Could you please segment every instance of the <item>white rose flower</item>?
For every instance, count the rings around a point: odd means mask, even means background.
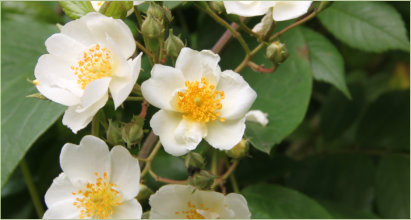
[[[106,1],[91,1],[92,6],[96,12],[98,12],[102,6],[105,2]],[[133,1],[133,5],[135,6],[140,4],[144,2],[145,1]],[[134,8],[131,8],[131,9],[127,11],[127,15],[125,16],[128,16],[132,14],[134,10]]]
[[[45,195],[45,201],[48,208],[43,217],[45,219],[72,219],[87,218],[106,219],[104,218],[134,219],[141,218],[142,212],[142,207],[135,198],[139,192],[140,182],[140,169],[138,161],[123,146],[114,146],[110,153],[105,142],[98,138],[90,135],[82,138],[80,145],[76,145],[68,143],[63,146],[60,156],[60,164],[63,171],[53,182]]]
[[[223,1],[227,13],[230,14],[235,14],[240,16],[247,17],[258,16],[266,14],[270,7],[272,7],[275,5],[276,1]]]
[[[152,117],[150,124],[155,134],[159,136],[166,152],[176,156],[182,155],[196,148],[203,138],[213,147],[222,150],[228,150],[235,146],[242,138],[245,128],[245,115],[257,96],[256,93],[240,75],[230,70],[222,72],[218,64],[220,57],[211,51],[205,50],[200,52],[187,48],[183,48],[178,56],[175,68],[158,64],[154,65],[151,72],[151,78],[141,84],[141,88],[143,95],[148,102],[161,109]]]
[[[63,124],[68,126],[74,133],[87,126],[99,109],[103,107],[108,99],[108,91],[109,89],[116,108],[128,97],[138,77],[141,66],[141,52],[135,59],[130,59],[136,48],[135,41],[129,28],[122,20],[110,18],[98,13],[93,12],[66,24],[61,29],[61,33],[54,34],[46,40],[45,44],[49,53],[41,56],[35,68],[35,84],[40,93],[52,101],[68,106],[63,118]]]
[[[259,123],[260,125],[265,127],[268,123],[269,122],[268,117],[267,119],[268,114],[263,112],[260,110],[252,110],[246,113],[246,121],[255,122]]]
[[[272,16],[275,21],[282,21],[291,19],[296,18],[306,13],[311,5],[312,1],[224,1],[224,3],[227,13],[232,14],[236,14],[241,16],[248,17],[257,16],[265,14],[270,10],[272,10]]]
[[[218,219],[216,218],[225,219],[249,219],[251,215],[245,199],[241,194],[231,193],[225,196],[221,193],[210,191],[205,191],[199,190],[192,186],[188,185],[164,185],[154,194],[150,196],[149,203],[151,207],[150,215],[150,219]]]

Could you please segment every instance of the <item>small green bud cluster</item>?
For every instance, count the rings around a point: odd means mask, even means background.
[[[178,37],[173,34],[173,30],[171,28],[169,31],[169,35],[166,41],[165,42],[165,48],[167,55],[173,57],[173,58],[177,58],[182,48],[185,46],[182,40]]]
[[[268,59],[276,66],[281,63],[283,62],[287,59],[289,55],[288,50],[285,44],[283,44],[279,41],[275,41],[268,46],[266,50],[266,58]]]

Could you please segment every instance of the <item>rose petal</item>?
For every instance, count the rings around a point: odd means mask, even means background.
[[[105,171],[109,177],[110,173],[110,154],[107,146],[105,142],[98,138],[90,135],[86,135],[88,136],[83,137],[79,145],[70,144],[70,143],[64,145],[61,152],[60,157],[60,164],[63,171],[67,176],[74,186],[79,187],[83,185],[88,182],[95,182],[97,176],[94,174],[97,173],[98,177],[102,177]]]
[[[110,151],[111,157],[111,182],[117,185],[120,192],[124,201],[132,199],[137,196],[139,191],[140,183],[139,184],[140,178],[140,169],[138,160],[132,157],[128,150],[121,146],[116,146]]]
[[[228,120],[224,122],[221,122],[217,120],[207,123],[207,129],[208,133],[205,139],[212,147],[222,150],[229,150],[233,147],[240,142],[243,136],[245,128],[245,118],[237,120]]]
[[[273,19],[276,21],[282,21],[296,18],[306,13],[310,7],[312,2],[313,1],[282,1],[277,3],[273,9]]]

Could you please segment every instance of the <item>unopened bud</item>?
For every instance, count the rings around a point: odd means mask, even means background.
[[[205,170],[201,170],[201,171],[195,174],[191,177],[189,177],[188,183],[202,190],[205,190],[210,189],[216,177],[209,172]]]
[[[109,118],[109,123],[107,133],[107,142],[112,145],[120,145],[124,143],[124,142],[122,139],[121,130],[117,122],[115,122],[110,119]]]
[[[178,57],[179,54],[181,50],[184,46],[184,44],[181,39],[173,34],[173,30],[171,29],[170,29],[168,38],[167,39],[165,42],[165,48],[167,55],[172,57],[174,58]]]
[[[285,44],[280,43],[280,41],[275,41],[268,46],[266,50],[266,57],[275,65],[279,64],[283,62],[287,59],[289,55],[288,50]]]
[[[203,158],[201,154],[193,152],[189,152],[186,157],[185,160],[185,167],[187,168],[191,167],[200,168],[204,168],[205,164],[204,158]]]
[[[163,27],[162,22],[161,23],[158,19],[151,15],[148,15],[142,24],[141,30],[143,35],[146,37],[151,38],[156,38],[160,36],[163,31]]]
[[[223,1],[211,1],[210,3],[210,7],[219,14],[220,14],[225,11],[225,9]]]
[[[243,139],[241,141],[230,150],[226,151],[227,156],[228,156],[235,159],[239,159],[244,157],[247,155],[249,147],[249,144],[247,140]]]
[[[139,192],[136,198],[137,198],[137,200],[141,203],[146,200],[148,200],[148,199],[153,193],[153,192],[150,188],[143,184],[140,184],[140,187]]]
[[[159,5],[151,1],[149,7],[147,11],[147,16],[152,16],[160,21],[163,21],[164,17],[164,9]]]
[[[133,118],[131,122],[127,123],[123,126],[121,131],[122,137],[125,143],[126,142],[128,147],[129,147],[140,142],[143,136],[143,127],[144,119],[138,116],[133,116]]]

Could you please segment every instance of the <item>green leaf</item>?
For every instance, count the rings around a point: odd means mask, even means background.
[[[66,14],[66,15],[72,19],[77,19],[85,15],[90,12],[95,12],[94,8],[92,6],[90,1],[60,1],[59,3]]]
[[[380,52],[392,49],[398,49],[408,51],[410,46],[406,29],[399,13],[389,4],[382,2],[362,2],[335,2],[327,9],[318,15],[318,17],[323,25],[338,39],[352,47],[373,52]]]
[[[380,160],[376,176],[376,200],[378,212],[380,213],[383,218],[397,218],[410,219],[410,159],[405,157],[394,155],[385,155]]]
[[[296,191],[278,185],[258,184],[245,188],[242,192],[246,199],[250,210],[252,214],[251,218],[258,218],[271,219],[278,218],[282,219],[297,218],[303,219],[304,218],[331,218],[330,214],[320,205],[312,199]]]
[[[56,9],[59,3],[55,2],[47,2],[25,1],[3,1],[1,7],[2,5],[2,13],[13,13],[13,15],[22,16],[22,15],[27,16],[32,16],[33,18],[41,20],[53,24],[57,23],[62,22],[62,17],[59,16]]]
[[[374,192],[374,187],[375,167],[371,158],[365,155],[359,154],[336,154],[332,155],[327,155],[315,156],[305,159],[295,166],[295,168],[290,173],[289,177],[286,181],[286,185],[317,199],[323,199],[341,203],[356,210],[371,211],[373,206]]]
[[[353,95],[353,99],[349,100],[339,92],[336,90],[332,90],[327,96],[321,109],[321,115],[320,128],[323,135],[326,140],[333,140],[342,136],[343,133],[356,121],[365,105],[365,96],[364,87],[357,85],[351,85],[350,89]]]
[[[109,17],[112,17],[116,19],[122,19],[126,17],[127,16],[127,12],[132,8],[133,8],[133,3],[130,1],[108,1],[104,3],[100,9],[99,12]]]
[[[31,83],[27,82],[27,78],[34,79],[34,67],[40,55],[46,52],[44,44],[46,38],[57,31],[57,26],[39,22],[23,16],[14,16],[13,19],[3,19],[2,24],[2,28],[7,31],[2,32],[2,41],[7,43],[2,46],[2,75],[1,88],[2,98],[1,100],[2,108],[1,157],[1,185],[3,186],[16,166],[29,148],[33,143],[50,125],[54,123],[64,110],[66,108],[56,103],[25,97],[38,91]]]
[[[357,139],[364,148],[382,148],[409,151],[410,145],[410,128],[409,124],[410,120],[410,90],[404,90],[402,91],[396,91],[388,92],[382,95],[369,106],[360,122],[357,132]]]
[[[275,144],[279,143],[291,133],[303,121],[311,95],[312,85],[312,78],[311,67],[308,58],[307,45],[301,35],[294,35],[291,33],[286,33],[282,40],[288,47],[291,56],[273,73],[265,74],[256,73],[247,67],[242,74],[251,87],[256,91],[258,95],[252,109],[259,109],[268,114],[269,123],[265,128],[256,123],[247,123],[246,135],[250,140],[254,147],[264,152],[269,153]],[[263,49],[253,60],[255,63],[264,64],[268,67],[271,65],[264,56],[265,52]],[[228,56],[221,59],[229,62],[232,61]],[[227,53],[232,54],[236,52],[227,50]]]
[[[370,212],[366,211],[357,210],[349,206],[339,203],[331,201],[323,200],[316,200],[322,205],[323,205],[332,216],[333,218],[338,219],[375,219],[379,218],[378,216]]]
[[[323,81],[329,83],[333,85],[343,93],[347,98],[351,98],[350,93],[347,87],[345,77],[344,65],[344,61],[342,56],[337,49],[327,38],[320,34],[310,29],[302,27],[300,27],[293,30],[292,33],[297,34],[302,34],[307,44],[309,53],[309,57],[311,62],[313,75],[316,80]]]

